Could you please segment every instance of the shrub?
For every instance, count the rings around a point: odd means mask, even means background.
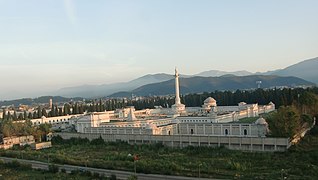
[[[62,137],[58,135],[59,136],[53,136],[51,140],[51,141],[53,145],[58,144],[62,144],[64,141]]]
[[[127,180],[137,180],[139,178],[135,175],[132,175],[128,177]]]
[[[76,175],[80,173],[80,171],[78,170],[72,170],[71,173],[72,175]]]
[[[104,145],[105,143],[106,142],[102,139],[101,135],[99,138],[95,139],[94,139],[89,143],[92,145]]]
[[[310,130],[310,134],[313,135],[318,135],[318,126],[316,125]]]
[[[99,178],[101,175],[97,172],[95,172],[91,175],[95,178]]]
[[[4,165],[6,165],[6,167],[11,168],[19,168],[21,164],[21,163],[16,160],[12,160],[14,161],[8,162]]]
[[[66,171],[63,167],[61,170],[62,173],[66,173]]]
[[[89,176],[88,177],[92,176],[92,173],[90,171],[82,170],[81,174],[85,176]]]
[[[25,170],[29,170],[33,168],[32,167],[31,164],[27,164],[21,163],[15,160],[12,161],[4,164],[5,166],[5,167],[13,169]]]
[[[111,174],[110,179],[111,180],[116,180],[117,178],[115,174]]]
[[[57,165],[51,164],[49,166],[49,172],[55,173],[59,172],[59,167]]]

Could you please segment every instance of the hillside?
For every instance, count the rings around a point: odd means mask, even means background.
[[[315,58],[306,60],[293,65],[287,67],[283,69],[274,71],[270,73],[271,75],[286,76],[293,76],[298,77],[311,82],[318,84],[318,57]]]
[[[91,98],[105,96],[109,95],[115,92],[122,91],[129,91],[141,86],[151,83],[155,83],[169,80],[173,78],[173,75],[172,75],[161,73],[157,74],[149,74],[133,80],[127,82],[115,83],[111,84],[93,85],[87,85],[72,87],[64,88],[57,91],[53,94],[68,97],[73,97],[75,96],[80,97]]]
[[[11,105],[18,106],[21,104],[25,105],[40,104],[45,103],[49,103],[49,99],[52,99],[53,103],[68,102],[72,100],[77,101],[82,100],[82,98],[67,98],[59,96],[41,96],[43,97],[33,98],[26,98],[18,99],[14,100],[0,101],[0,107],[3,106],[7,106]]]
[[[256,88],[256,81],[262,81],[261,88],[267,88],[279,86],[286,86],[291,87],[303,85],[315,85],[312,83],[299,78],[293,77],[286,77],[258,75],[244,76],[238,76],[230,75],[232,76],[225,75],[227,76],[215,77],[199,77],[199,76],[187,78],[180,78],[180,90],[182,94],[191,93],[209,92],[217,90],[225,90],[248,89],[252,89]],[[132,94],[140,96],[159,95],[163,95],[174,94],[174,80],[171,80],[163,82],[150,84],[142,86],[129,92],[119,92],[110,96],[114,97],[128,97]]]

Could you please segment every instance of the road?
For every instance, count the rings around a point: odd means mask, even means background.
[[[92,173],[97,173],[102,174],[106,176],[111,176],[112,174],[116,175],[117,179],[126,179],[135,173],[131,172],[114,170],[111,170],[103,169],[80,166],[67,165],[56,164],[54,164],[60,168],[58,169],[64,169],[67,171],[65,172],[70,172],[74,170],[89,171]],[[198,178],[193,177],[175,176],[165,175],[153,174],[149,174],[137,173],[138,180],[190,180],[197,179],[208,180],[205,178]],[[10,162],[14,160],[16,160],[21,163],[30,164],[32,165],[32,168],[37,169],[41,169],[48,170],[48,163],[38,161],[21,159],[12,158],[4,157],[0,157],[4,162]]]

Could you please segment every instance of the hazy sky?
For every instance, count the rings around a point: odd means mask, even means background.
[[[233,0],[112,0],[0,0],[0,73],[1,77],[0,90],[0,100],[21,97],[44,95],[59,88],[87,84],[99,84],[130,80],[145,74],[163,72],[172,74],[176,65],[182,74],[192,74],[211,69],[231,71],[238,70],[246,70],[254,72],[272,70],[285,67],[303,60],[318,57],[318,0],[245,0],[239,1]]]

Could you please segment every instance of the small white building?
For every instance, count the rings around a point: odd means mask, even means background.
[[[85,128],[98,127],[99,127],[101,123],[111,122],[110,121],[109,113],[107,112],[95,112],[93,113],[89,113],[81,116],[77,118],[76,122],[75,127],[77,131],[78,132],[83,133],[85,132]]]

